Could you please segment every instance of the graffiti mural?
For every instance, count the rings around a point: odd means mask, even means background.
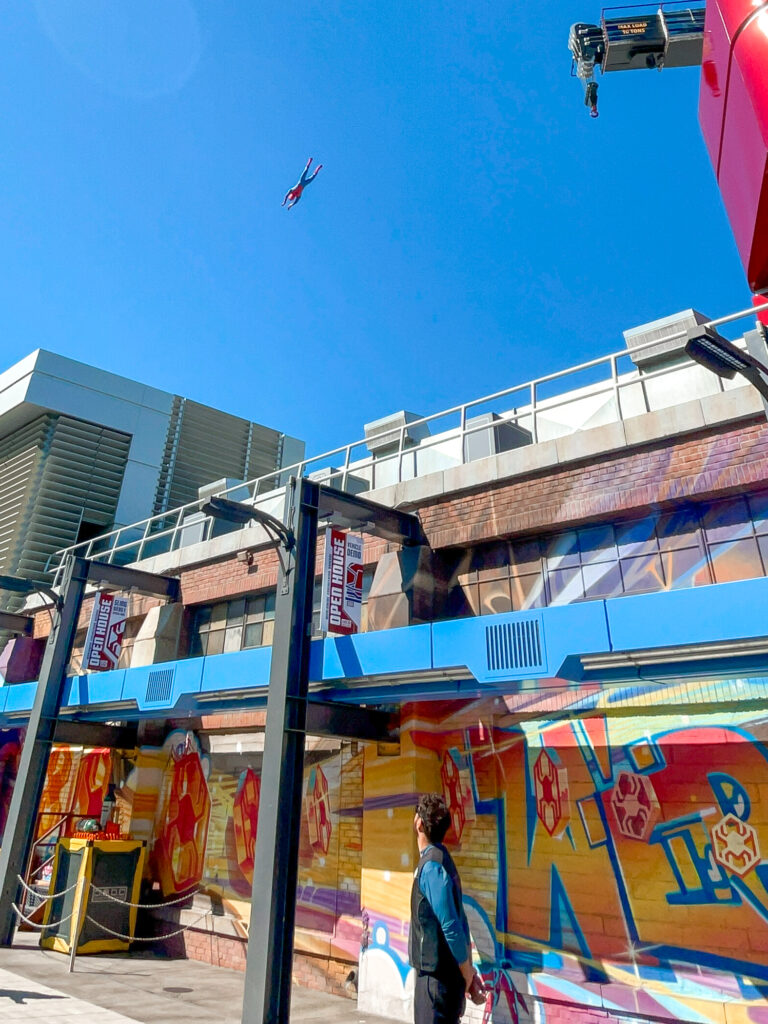
[[[593,700],[591,712],[522,721],[510,713],[518,698],[482,701],[408,706],[402,728],[399,766],[369,749],[366,770],[362,896],[370,938],[361,963],[360,1007],[410,1019],[412,984],[406,962],[409,894],[417,850],[412,837],[412,809],[418,792],[444,789],[446,756],[469,773],[473,807],[459,834],[454,826],[447,839],[462,875],[477,964],[493,990],[479,1021],[572,1020],[575,1008],[597,1007],[611,1019],[630,1013],[648,1019],[727,1023],[768,1021],[768,856],[768,717],[732,710],[709,716],[683,715],[657,707],[654,714],[616,717],[617,695],[606,692]],[[583,701],[587,688],[569,699]]]

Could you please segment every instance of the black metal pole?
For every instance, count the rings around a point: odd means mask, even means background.
[[[286,573],[281,573],[277,594],[262,773],[242,1020],[243,1024],[288,1024],[289,1020],[306,723],[313,594],[318,525],[319,485],[309,480],[292,478],[288,486],[289,507],[294,508],[286,524],[294,530],[296,544],[286,555]]]
[[[52,743],[66,677],[66,670],[70,657],[88,575],[88,561],[70,556],[64,571],[61,608],[53,613],[53,623],[44,654],[33,707],[30,716],[0,852],[0,946],[8,946],[12,943],[17,919],[11,905],[17,901],[20,888],[18,877],[23,875],[29,856]]]

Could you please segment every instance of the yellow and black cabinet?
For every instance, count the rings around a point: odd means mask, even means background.
[[[127,949],[135,932],[137,909],[126,904],[138,903],[145,857],[145,844],[136,840],[61,839],[57,844],[51,884],[51,891],[64,893],[47,903],[44,924],[51,925],[42,933],[40,946],[62,952],[71,952],[73,944],[77,944],[76,954],[123,950]]]

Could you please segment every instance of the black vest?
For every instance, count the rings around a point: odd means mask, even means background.
[[[453,884],[453,892],[459,918],[463,916],[461,883],[454,863],[446,848],[441,845],[433,845],[424,850],[414,877],[411,898],[411,919],[409,937],[409,963],[418,971],[450,976],[456,972],[456,961],[447,944],[438,920],[429,902],[420,890],[420,876],[427,862],[432,861],[442,864]]]

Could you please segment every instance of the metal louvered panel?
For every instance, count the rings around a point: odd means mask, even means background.
[[[175,673],[175,669],[160,669],[151,671],[148,675],[147,685],[145,695],[145,703],[165,703],[169,701],[172,695],[173,681]]]
[[[3,571],[46,581],[45,565],[53,552],[76,541],[82,521],[108,529],[113,521],[131,441],[130,435],[70,417],[48,413],[0,442],[0,565]]]
[[[489,672],[511,672],[516,673],[522,670],[541,670],[545,669],[540,617],[526,618],[486,626],[487,667]]]
[[[0,441],[0,571],[9,574],[16,574],[25,526],[29,519],[31,510],[30,506],[39,485],[40,466],[47,435],[52,428],[53,416],[43,415]]]
[[[223,412],[186,400],[176,445],[175,454],[168,490],[168,507],[175,507],[196,500],[199,487],[221,478],[248,479],[279,467],[279,447],[281,435],[277,432]]]

